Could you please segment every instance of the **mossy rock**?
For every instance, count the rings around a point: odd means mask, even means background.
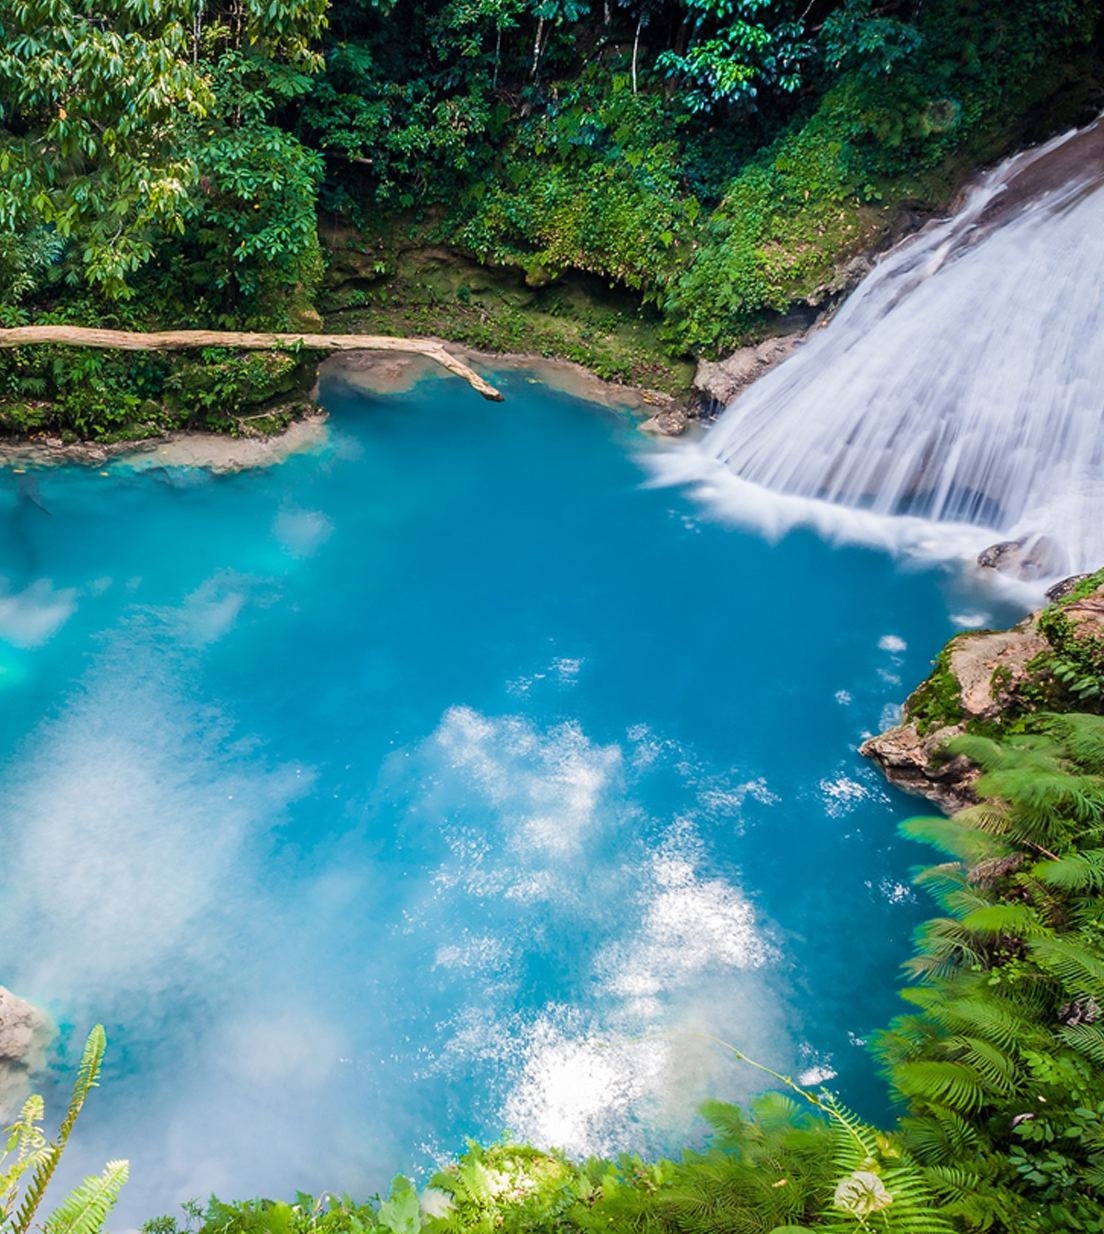
[[[190,417],[204,416],[208,423],[227,423],[247,409],[261,407],[290,394],[301,392],[313,379],[313,360],[297,352],[269,351],[235,352],[223,349],[205,349],[201,354],[183,353],[174,358],[171,370],[165,382],[165,403],[170,412],[183,413]]]
[[[920,735],[924,735],[933,730],[960,724],[964,715],[961,698],[961,685],[950,666],[951,651],[957,639],[963,636],[957,636],[944,647],[935,660],[933,671],[909,696],[903,708],[904,716],[914,722]]]

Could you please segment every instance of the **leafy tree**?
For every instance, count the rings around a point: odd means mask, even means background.
[[[693,111],[707,111],[721,104],[753,99],[763,85],[773,85],[786,92],[794,92],[802,82],[801,64],[812,52],[800,19],[783,18],[772,10],[775,0],[689,0],[689,8],[694,20],[695,38],[686,52],[665,51],[657,58],[657,66],[682,83],[687,103]]]
[[[194,158],[178,142],[181,126],[204,113],[212,96],[193,59],[190,31],[194,9],[191,0],[0,0],[0,244],[7,250],[32,244],[36,229],[46,226],[71,245],[70,279],[84,281],[112,296],[128,295],[127,277],[151,258],[157,234],[183,230],[188,186],[195,177]],[[8,294],[19,287],[18,272]]]

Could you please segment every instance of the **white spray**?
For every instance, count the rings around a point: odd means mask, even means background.
[[[792,357],[739,396],[703,442],[656,463],[665,480],[696,480],[702,492],[741,520],[775,533],[804,522],[843,539],[880,543],[927,556],[972,555],[995,539],[1048,536],[1037,574],[1098,568],[1104,561],[1104,198],[1101,187],[1100,136],[1093,128],[1007,161],[980,183],[958,215],[925,229],[884,257],[826,328],[817,331]],[[1056,165],[1059,184],[1048,182],[1048,160]]]

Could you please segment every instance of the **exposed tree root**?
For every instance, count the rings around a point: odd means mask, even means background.
[[[469,367],[448,352],[442,344],[427,340],[368,335],[263,333],[188,330],[147,333],[57,325],[0,329],[0,349],[40,343],[52,343],[101,349],[140,350],[176,350],[207,347],[221,347],[257,350],[298,345],[306,349],[326,351],[381,350],[423,354],[468,382],[487,399],[502,401],[504,396]]]

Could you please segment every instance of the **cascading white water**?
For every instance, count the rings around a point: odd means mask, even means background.
[[[1052,539],[1041,574],[1100,567],[1104,558],[1104,124],[1011,159],[981,182],[957,216],[926,228],[885,256],[825,328],[817,331],[789,359],[736,398],[703,442],[660,465],[668,479],[694,479],[738,516],[775,529],[810,522],[844,537],[883,542],[938,555],[973,552],[999,538],[1046,536]]]

